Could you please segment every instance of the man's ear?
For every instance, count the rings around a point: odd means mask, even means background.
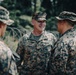
[[[0,27],[1,29],[2,25],[0,25]]]
[[[32,25],[34,25],[34,19],[32,19]]]
[[[0,22],[0,28],[2,28],[3,24],[4,23]]]
[[[64,24],[67,23],[65,19],[63,22],[62,20],[62,25],[66,25]]]

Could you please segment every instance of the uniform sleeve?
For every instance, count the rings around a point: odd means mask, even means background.
[[[0,75],[8,75],[10,73],[8,72],[9,70],[8,60],[5,54],[5,59],[4,56],[1,52],[0,57]]]
[[[12,54],[10,61],[9,59],[10,63],[9,72],[11,75],[18,75],[17,68],[14,56]]]
[[[51,46],[51,51],[52,49],[53,48],[55,43],[57,40],[57,39],[52,33],[49,37],[49,41]]]
[[[1,52],[2,51],[1,53],[0,51],[0,74],[1,75],[11,75],[9,74],[14,75],[18,75],[17,70],[16,64],[14,59],[12,57],[12,53],[9,49],[9,52],[8,50],[4,52],[3,52],[3,48],[1,51],[0,49]],[[6,49],[7,49],[7,48],[6,47]]]
[[[24,53],[24,38],[22,37],[19,41],[18,46],[16,52],[20,57],[20,60],[17,64],[17,66],[20,66],[23,59]]]
[[[53,46],[57,40],[57,39],[53,34],[52,40],[53,38]]]
[[[48,64],[49,68],[48,66],[49,72],[49,74],[53,75],[57,74],[55,75],[65,75],[65,72],[68,58],[68,45],[63,43],[57,45],[57,50],[55,47],[55,52],[53,49],[52,54],[53,52],[54,51],[53,57],[52,55],[50,58],[50,60]]]

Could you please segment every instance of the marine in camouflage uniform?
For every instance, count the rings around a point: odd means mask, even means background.
[[[58,30],[61,34],[61,36],[57,41],[55,44],[55,45],[51,53],[51,54],[48,66],[49,72],[48,70],[49,74],[50,75],[76,75],[76,30],[74,29],[74,25],[76,21],[76,14],[72,12],[64,11],[63,12],[62,11],[58,17],[56,17],[58,20],[58,25],[56,25],[61,27],[58,27]],[[65,30],[61,31],[59,29],[62,27],[63,30],[65,27]]]
[[[16,64],[15,63],[15,59],[11,51],[7,46],[8,45],[5,45],[3,41],[0,39],[0,75],[18,75],[17,70]],[[4,35],[6,28],[7,25],[11,25],[13,22],[13,20],[9,19],[9,14],[8,10],[3,7],[0,6],[0,37],[2,37]]]
[[[40,35],[36,36],[34,32],[33,34],[33,32],[29,34],[25,34],[21,39],[18,45],[17,51],[16,51],[19,55],[21,58],[21,60],[18,64],[18,69],[20,69],[20,75],[47,75],[47,67],[46,69],[49,58],[50,54],[50,51],[54,44],[56,40],[55,36],[51,33],[44,31],[44,30],[41,26],[40,30],[41,28],[42,32]],[[39,23],[41,24],[42,22],[42,26],[44,26],[43,23],[45,23],[45,19],[46,17],[45,13],[38,13],[34,15],[33,18],[33,25],[35,21],[35,24],[37,24],[37,25],[38,27],[39,25],[38,26]],[[35,29],[41,31],[36,27],[38,29]],[[38,18],[39,20],[37,20]],[[38,22],[36,21],[40,21]],[[34,26],[35,28],[36,25],[35,26]]]
[[[7,46],[8,45],[5,45],[3,41],[0,41],[0,75],[17,75],[18,73],[17,72],[17,68],[15,63],[15,59],[11,51]]]

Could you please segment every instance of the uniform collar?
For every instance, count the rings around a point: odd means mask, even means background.
[[[68,33],[74,30],[74,26],[73,28],[69,29],[65,32],[62,34],[60,34],[60,38],[61,37],[67,33]]]
[[[41,35],[37,36],[36,36],[31,33],[30,39],[36,40],[37,42],[37,40],[40,41],[44,39],[44,40],[48,38],[45,36],[46,31],[44,31]],[[34,39],[35,36],[36,39]]]

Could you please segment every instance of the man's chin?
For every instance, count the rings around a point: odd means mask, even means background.
[[[46,29],[40,29],[41,32],[45,30]]]

